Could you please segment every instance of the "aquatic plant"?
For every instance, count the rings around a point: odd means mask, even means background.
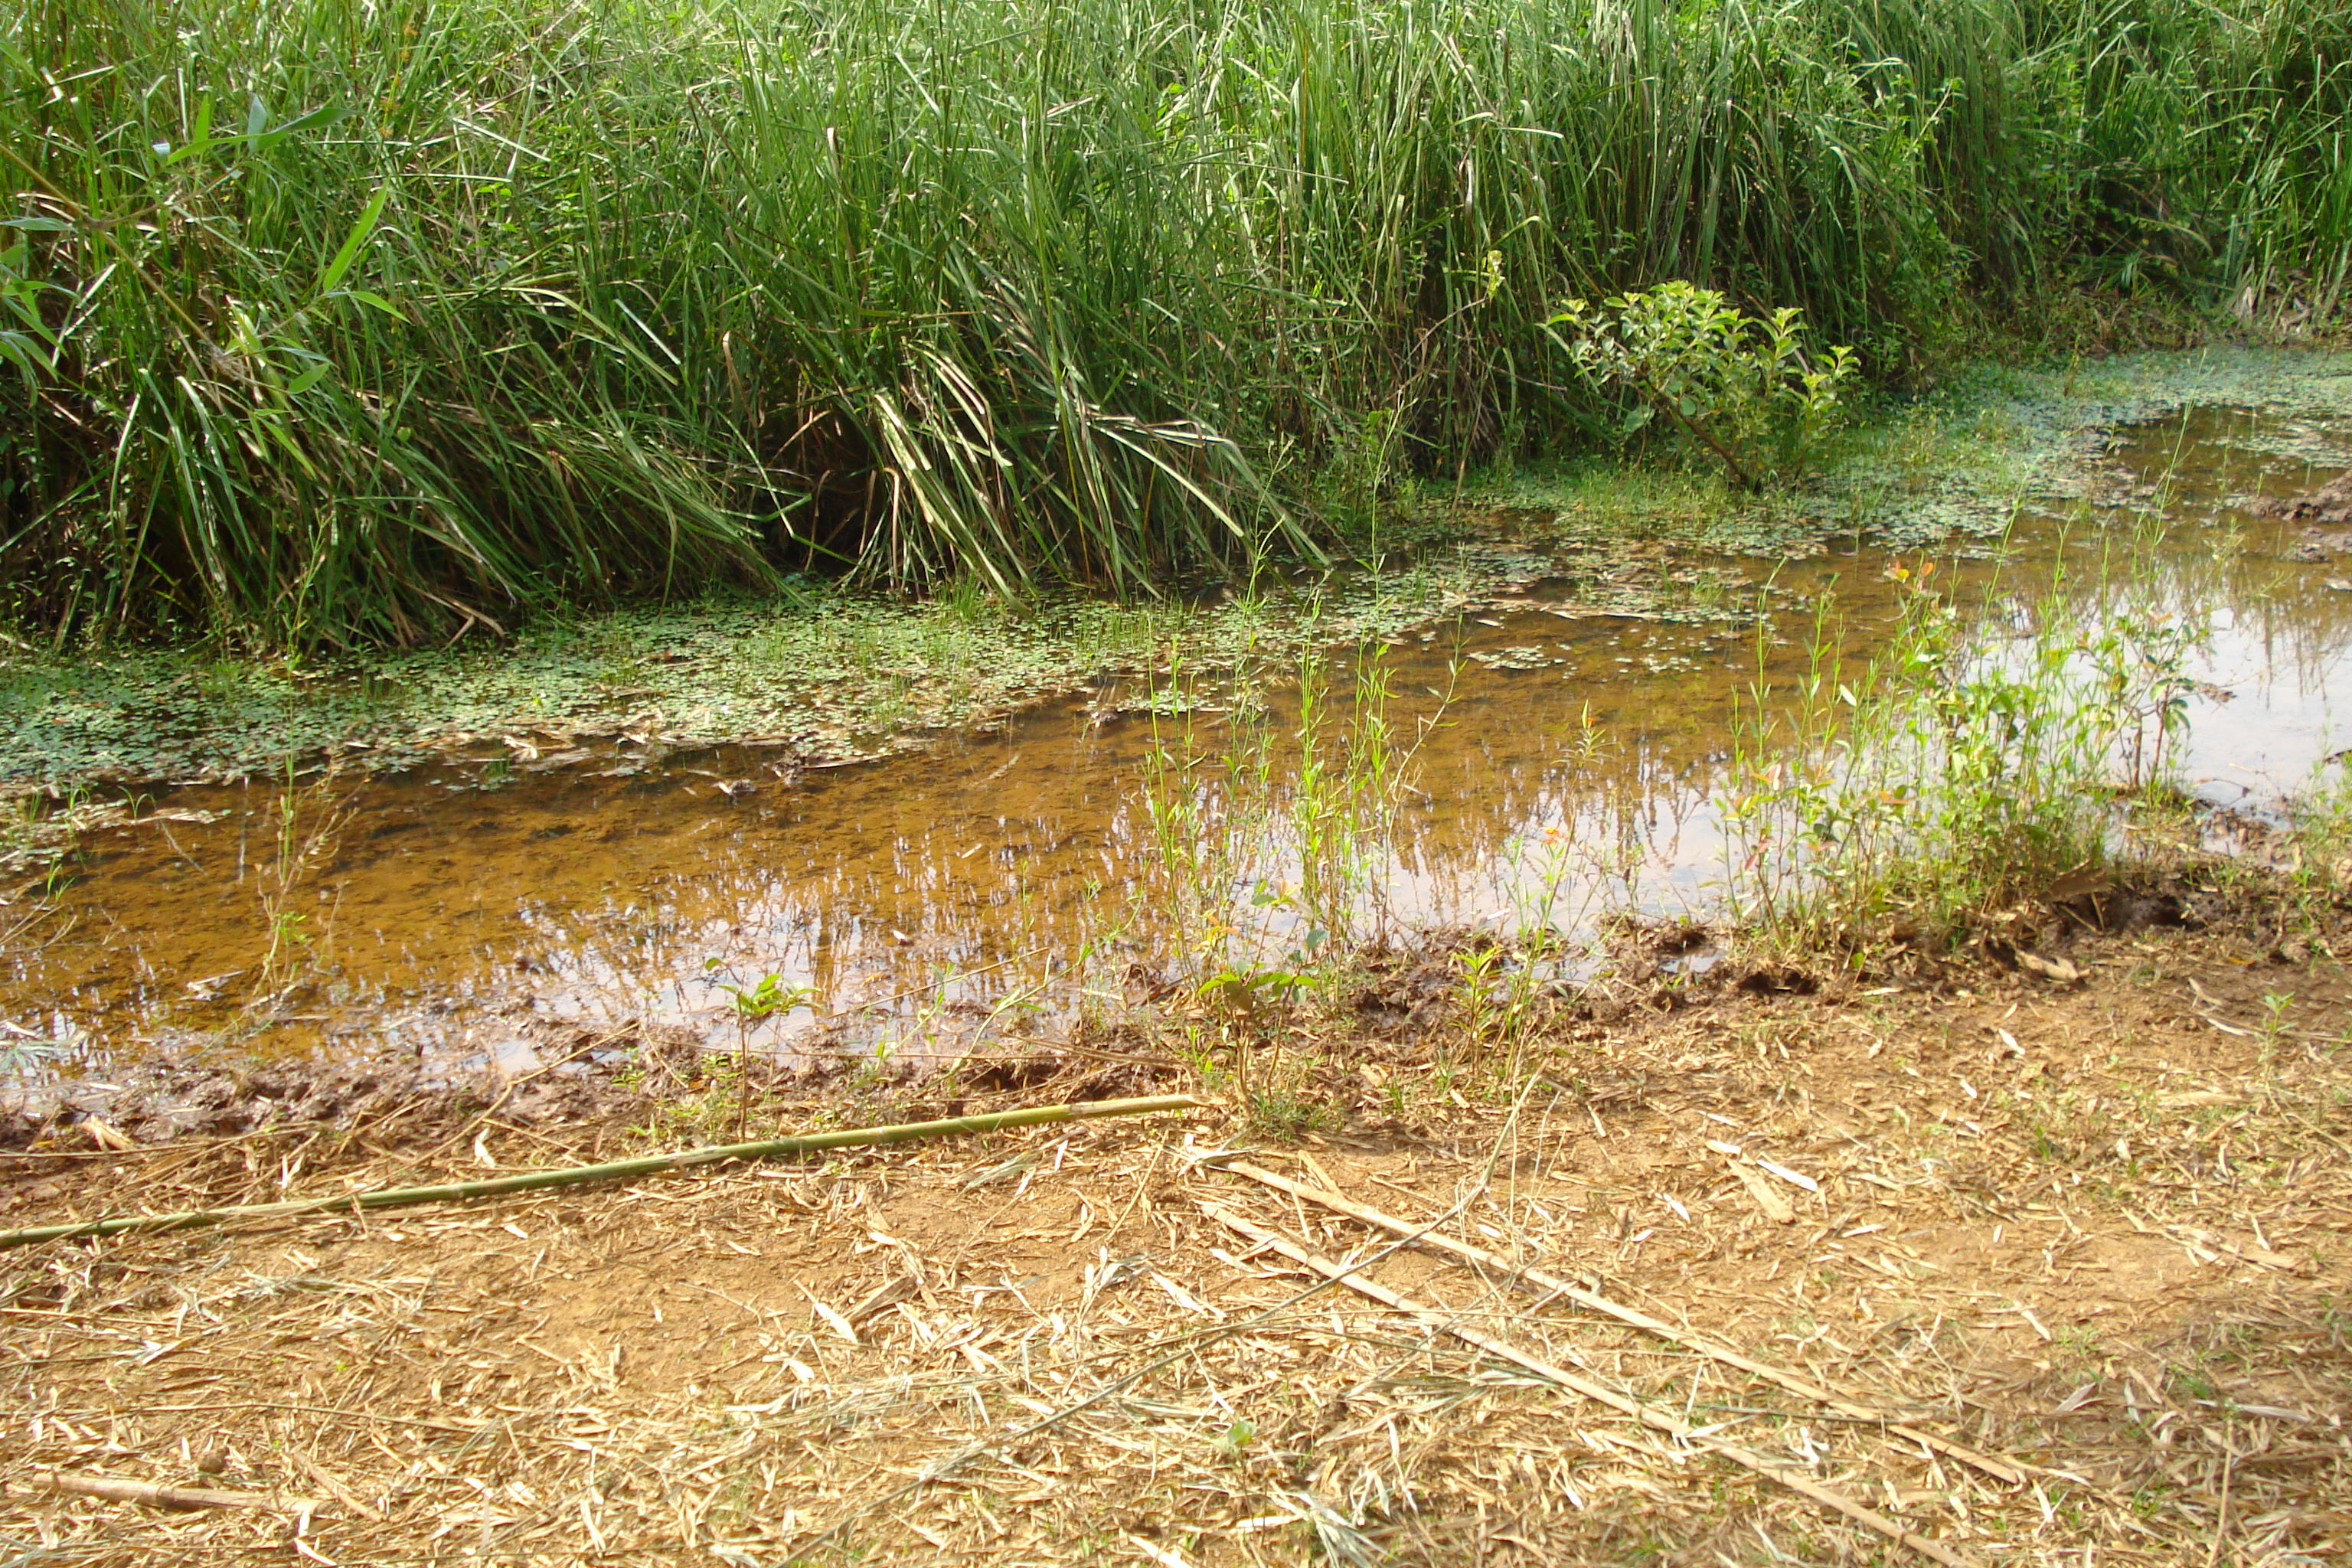
[[[2352,229],[2352,18],[2316,0],[1371,0],[1151,5],[1134,0],[977,0],[951,6],[727,0],[673,6],[194,0],[166,8],[32,0],[0,17],[0,150],[14,194],[0,218],[0,563],[7,618],[59,638],[177,628],[298,645],[408,644],[503,628],[532,604],[669,595],[814,564],[903,586],[963,578],[1005,594],[1063,578],[1141,590],[1277,545],[1304,553],[1397,479],[1591,435],[1617,421],[1537,330],[1558,302],[1686,278],[1736,300],[1793,307],[1879,375],[1902,375],[1952,333],[1959,295],[2013,310],[2083,279],[2301,321],[2340,301]]]
[[[1207,1044],[1195,1048],[1205,1079],[1230,1079],[1259,1130],[1287,1136],[1309,1125],[1302,1095],[1314,1064],[1298,1058],[1287,1039],[1303,1009],[1332,998],[1368,946],[1397,934],[1389,890],[1403,854],[1399,819],[1429,737],[1444,721],[1453,690],[1433,692],[1439,705],[1408,730],[1393,718],[1392,674],[1382,644],[1361,642],[1348,655],[1313,647],[1313,638],[1269,700],[1260,684],[1277,684],[1276,674],[1253,661],[1232,678],[1222,746],[1210,748],[1198,721],[1209,703],[1195,697],[1154,712],[1154,738],[1130,805],[1141,856],[1129,895],[1144,911],[1138,927],[1163,929],[1171,992],[1184,992],[1225,1048],[1223,1068]],[[1170,677],[1173,691],[1188,675],[1181,664]]]
[[[1731,851],[1726,889],[1735,914],[1757,938],[1811,944],[1942,939],[1965,934],[1979,918],[2101,872],[2114,858],[2129,799],[2163,784],[2164,744],[2180,735],[2188,679],[2179,636],[2118,603],[2086,625],[2054,594],[2021,626],[1996,615],[1969,619],[1926,584],[1926,572],[1896,565],[1908,588],[1902,624],[1886,650],[1849,674],[1834,626],[1817,626],[1810,669],[1777,689],[1760,679],[1735,722],[1729,787],[1721,805]]]
[[[359,791],[348,788],[331,767],[304,784],[289,763],[274,803],[274,846],[267,860],[254,866],[252,876],[267,933],[267,944],[256,966],[247,1011],[263,1013],[279,1005],[325,957],[320,943],[331,941],[332,904],[323,923],[295,905],[333,859],[357,805]]]

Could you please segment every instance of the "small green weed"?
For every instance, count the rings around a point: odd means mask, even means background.
[[[305,971],[322,956],[320,945],[332,931],[320,929],[308,912],[294,907],[294,900],[311,889],[313,879],[332,858],[357,799],[331,770],[306,785],[298,784],[290,766],[273,805],[276,830],[273,855],[257,873],[257,889],[268,938],[255,977],[252,1007],[271,1006],[300,980]]]
[[[738,1027],[739,1046],[736,1066],[738,1094],[736,1132],[740,1140],[747,1127],[751,1080],[749,1041],[751,1025],[783,1015],[814,1002],[816,994],[808,986],[785,986],[777,973],[768,973],[749,986],[724,984]]]
[[[1253,1132],[1281,1142],[1292,1142],[1331,1125],[1336,1110],[1329,1103],[1298,1093],[1282,1090],[1258,1090],[1247,1095],[1247,1121]]]

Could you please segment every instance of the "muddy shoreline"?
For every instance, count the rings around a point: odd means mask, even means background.
[[[1816,1561],[1870,1555],[1866,1533],[1707,1455],[1643,1447],[1640,1428],[1400,1315],[1309,1287],[1316,1277],[1241,1247],[1213,1214],[1236,1214],[1329,1256],[1370,1249],[1360,1228],[1256,1189],[1202,1154],[1220,1150],[1544,1268],[1901,1417],[1990,1468],[1957,1462],[1559,1302],[1495,1295],[1509,1279],[1405,1254],[1378,1263],[1381,1283],[1759,1447],[1956,1552],[1995,1563],[2022,1542],[2054,1563],[2124,1548],[2168,1568],[2199,1568],[2218,1541],[2278,1563],[2330,1561],[2352,1542],[2336,1500],[2352,1474],[2352,1363],[2334,1306],[2352,1286],[2347,901],[2252,875],[2194,877],[2105,931],[2045,910],[2032,940],[2062,979],[1975,950],[1852,966],[1675,972],[1688,932],[1628,933],[1620,976],[1556,1007],[1510,1061],[1463,1055],[1457,962],[1397,958],[1325,1015],[1262,1036],[1261,1074],[1325,1112],[1276,1133],[1231,1102],[1161,1125],[1093,1125],[395,1213],[58,1245],[0,1255],[0,1296],[26,1352],[0,1369],[17,1438],[0,1468],[0,1519],[95,1564],[204,1551],[283,1554],[291,1532],[335,1561],[531,1551],[664,1563],[845,1547],[908,1560],[999,1545],[1010,1521],[1040,1532],[1032,1555],[1107,1532],[1201,1564],[1310,1559],[1333,1530],[1404,1560],[1700,1561],[1768,1542]],[[648,1123],[646,1102],[588,1101],[529,1122],[476,1097],[143,1149],[0,1153],[9,1222],[261,1199],[613,1157],[733,1118],[731,1098]],[[1102,1064],[1067,1059],[1057,1076],[943,1100],[938,1082],[779,1084],[754,1124],[809,1127],[1070,1098]],[[50,1470],[303,1500],[300,1512],[150,1513],[47,1489]],[[877,1510],[873,1474],[928,1467],[949,1478]],[[1281,1497],[1318,1499],[1328,1515],[1283,1513]],[[1156,1081],[1200,1082],[1173,1054]]]
[[[1206,1024],[1314,1038],[1345,1033],[1329,1056],[1376,1063],[1373,1077],[1325,1068],[1291,1091],[1304,1102],[1360,1108],[1377,1103],[1378,1063],[1429,1071],[1428,1041],[1460,1026],[1469,998],[1465,978],[1495,939],[1459,930],[1364,951],[1340,962],[1331,1003],[1235,1013],[1213,987],[1143,982],[1120,1011],[1061,1028],[1013,1030],[955,1056],[878,1065],[858,1049],[854,1019],[842,1019],[791,1058],[714,1048],[702,1032],[641,1017],[602,1027],[523,1016],[500,1054],[467,1070],[433,1066],[414,1054],[245,1061],[148,1059],[106,1076],[19,1089],[0,1100],[0,1161],[12,1153],[104,1164],[110,1155],[260,1136],[383,1147],[444,1140],[449,1128],[488,1120],[541,1133],[655,1127],[664,1109],[722,1100],[805,1104],[810,1094],[914,1119],[957,1115],[1049,1091],[1073,1100],[1158,1091],[1196,1084],[1200,1061],[1171,1045]],[[2243,858],[2180,870],[2128,872],[2060,903],[2000,911],[1958,947],[1871,932],[1853,952],[1788,953],[1734,930],[1686,921],[1621,921],[1590,979],[1538,987],[1538,1032],[1570,1034],[1774,997],[1900,996],[1923,1008],[1987,984],[2053,980],[2063,992],[2126,943],[2156,931],[2222,932],[2281,966],[2310,964],[2315,935],[2288,930],[2284,886]],[[2277,853],[2280,836],[2258,824],[2238,823],[2241,855]]]

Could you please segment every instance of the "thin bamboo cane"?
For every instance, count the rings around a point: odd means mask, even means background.
[[[1431,1230],[1351,1200],[1339,1194],[1293,1180],[1243,1162],[1232,1161],[1220,1167],[1392,1233],[1412,1237],[1417,1244],[1445,1252],[1475,1265],[1497,1270],[1514,1282],[1545,1291],[1711,1359],[1764,1379],[1855,1419],[1885,1424],[1890,1431],[1935,1449],[2010,1485],[2023,1481],[2024,1472],[2014,1463],[1985,1454],[1906,1422],[1902,1417],[1867,1404],[1862,1395],[1752,1358],[1731,1348],[1628,1307],[1538,1268],[1517,1265],[1499,1255],[1441,1231]]]
[[[1760,1478],[1778,1484],[1948,1568],[1979,1568],[1973,1559],[1909,1530],[1830,1487],[1821,1485],[1745,1447],[1698,1430],[1604,1384],[1545,1361],[1509,1342],[1460,1323],[1442,1309],[1395,1291],[1226,1210],[1203,1202],[1202,1213],[1244,1237],[1385,1306],[1412,1314],[1431,1329],[1442,1331],[1685,1443],[1722,1455]]]
[[[394,1189],[158,1215],[138,1215],[38,1226],[0,1233],[0,1248],[68,1238],[194,1227],[235,1219],[275,1217],[451,1202],[587,1183],[620,1180],[727,1161],[768,1159],[827,1150],[998,1131],[1049,1123],[1200,1108],[1206,1102],[1181,1095],[1071,1103],[915,1123],[888,1125],[702,1148],[599,1164],[552,1169],[442,1185]]]

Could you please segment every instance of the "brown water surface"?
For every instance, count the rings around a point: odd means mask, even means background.
[[[394,1047],[451,1062],[523,1056],[530,1020],[667,1019],[730,1048],[740,1042],[728,989],[769,974],[814,999],[750,1030],[760,1046],[920,1056],[1151,982],[1171,961],[1174,879],[1145,802],[1188,800],[1213,813],[1231,795],[1222,759],[1294,725],[1297,682],[1249,672],[1180,684],[1192,711],[1151,718],[1143,688],[1112,686],[898,761],[795,773],[774,752],[746,750],[646,761],[617,752],[562,771],[478,765],[302,786],[165,790],[144,826],[92,837],[49,917],[21,926],[0,959],[0,1020],[68,1048],[47,1071],[91,1071],[152,1053],[220,1055]],[[1716,560],[1748,588],[1646,620],[1588,613],[1573,582],[1540,582],[1380,650],[1399,744],[1419,741],[1395,826],[1363,875],[1354,931],[1540,918],[1573,937],[1608,909],[1703,912],[1721,875],[1724,834],[1710,798],[1729,753],[1734,698],[1807,668],[1817,615],[1833,616],[1851,658],[1867,657],[1901,613],[1886,552],[1847,549],[1800,560]],[[2116,493],[2020,517],[2003,548],[1958,551],[1936,578],[1955,600],[2026,627],[2053,591],[2082,613],[2152,616],[2200,629],[2185,780],[2215,804],[2269,801],[2304,783],[2327,752],[2352,623],[2352,560],[2333,561],[2335,541],[2247,511],[2248,497],[2297,493],[2328,476],[2305,455],[2352,434],[2220,409],[2140,429],[2118,451]],[[1285,889],[1300,875],[1297,838],[1277,832],[1249,857],[1200,855],[1194,883],[1277,944],[1311,942],[1316,918]],[[1268,752],[1270,799],[1292,786],[1296,751]],[[1186,785],[1150,762],[1161,749],[1196,759]],[[1331,679],[1344,718],[1357,662],[1345,655]],[[1701,559],[1653,546],[1660,574]]]

